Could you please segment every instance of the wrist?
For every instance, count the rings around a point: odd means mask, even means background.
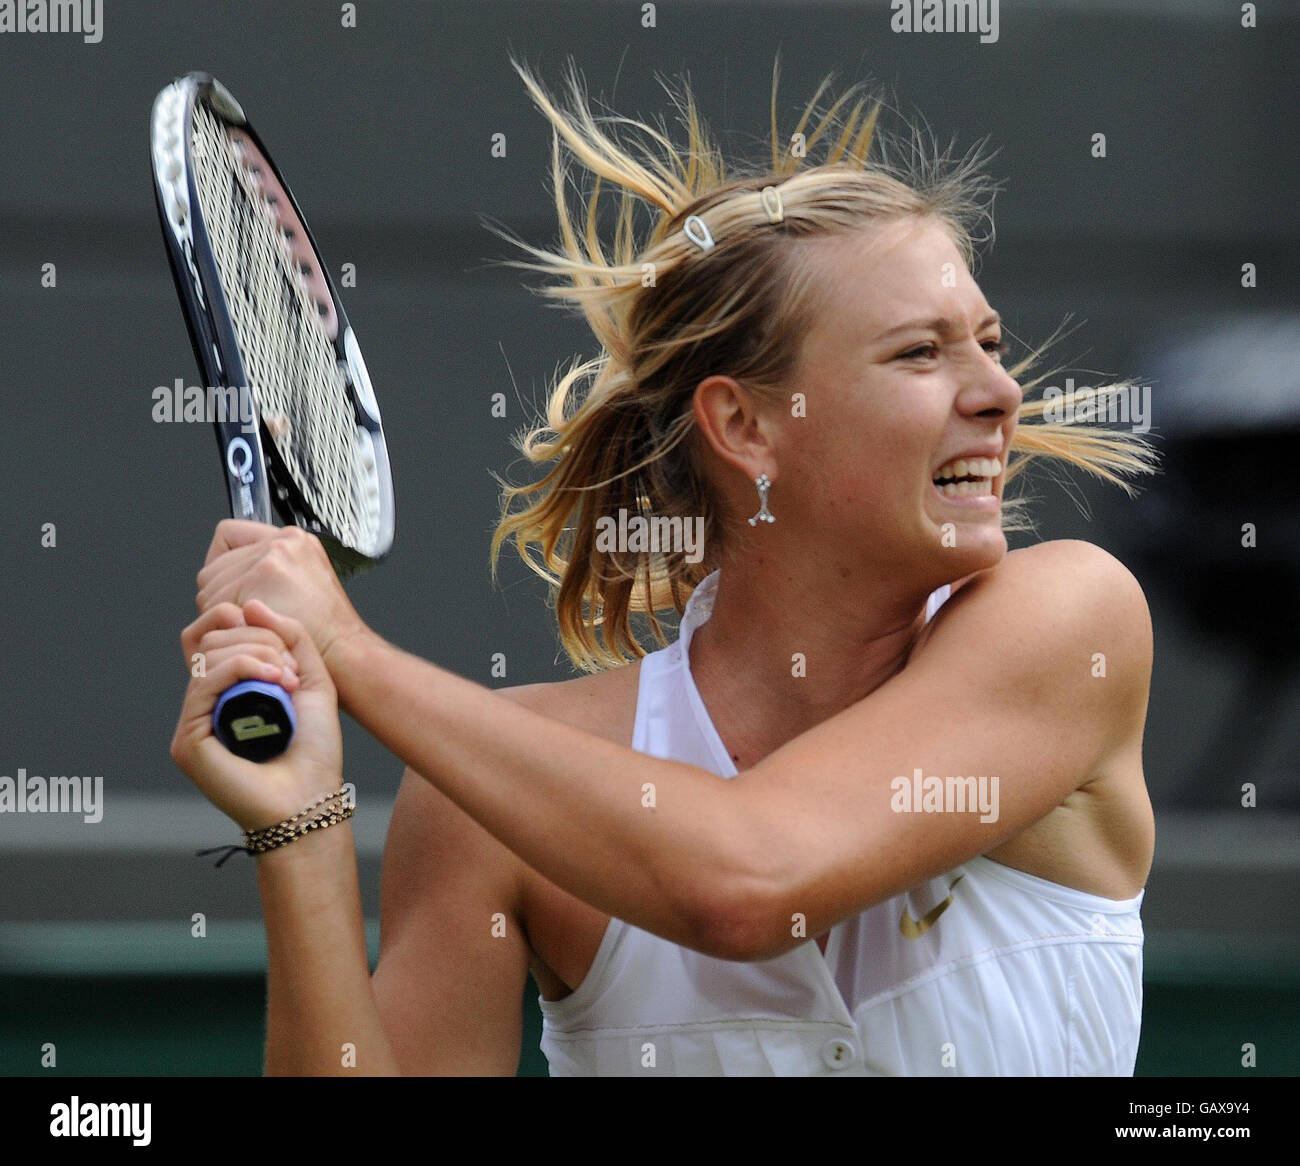
[[[310,833],[329,828],[350,818],[355,810],[354,791],[350,785],[344,785],[339,789],[320,796],[298,811],[266,827],[245,831],[243,837],[245,849],[256,855],[299,841]]]
[[[263,907],[274,914],[289,908],[297,919],[305,920],[330,915],[357,893],[358,877],[354,834],[349,820],[327,830],[314,832],[290,844],[252,857]],[[359,900],[354,909],[360,913]]]
[[[313,767],[302,773],[287,770],[277,760],[264,765],[267,790],[259,792],[255,802],[251,798],[242,805],[225,809],[227,814],[243,834],[255,834],[290,819],[297,820],[314,806],[339,793],[345,786],[340,767]]]
[[[322,658],[334,684],[340,706],[346,711],[351,712],[352,697],[358,681],[374,663],[375,658],[385,645],[385,641],[364,624],[359,624],[356,628],[335,637],[322,653]]]
[[[316,870],[322,866],[329,867],[337,863],[340,855],[354,851],[354,839],[350,821],[343,821],[326,829],[307,832],[292,842],[252,856],[259,872],[269,873],[302,869]]]

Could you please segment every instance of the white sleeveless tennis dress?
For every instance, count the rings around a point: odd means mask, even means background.
[[[543,1018],[542,1048],[553,1076],[623,1075],[850,1076],[1131,1075],[1136,1061],[1142,1001],[1142,893],[1122,902],[1088,894],[976,857],[943,876],[843,921],[831,930],[824,957],[813,938],[777,959],[737,963],[706,956],[613,918],[579,989],[560,1001],[539,1000]],[[698,586],[684,613],[677,642],[642,659],[633,747],[650,755],[691,763],[729,779],[737,773],[692,680],[689,665],[690,637],[710,617],[718,572]],[[945,586],[927,602],[927,622],[949,596]]]

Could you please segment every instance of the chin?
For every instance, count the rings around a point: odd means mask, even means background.
[[[932,516],[930,522],[938,532],[938,551],[936,556],[944,565],[945,583],[997,566],[1005,557],[1008,552],[1007,538],[998,521],[964,522],[950,518],[940,521]],[[952,523],[951,531],[944,532],[945,521]]]

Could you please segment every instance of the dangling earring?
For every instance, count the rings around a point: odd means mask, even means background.
[[[754,480],[759,494],[760,510],[755,516],[749,518],[748,522],[751,526],[755,526],[760,522],[774,523],[775,517],[768,511],[767,504],[768,491],[772,483],[766,473],[762,473]]]

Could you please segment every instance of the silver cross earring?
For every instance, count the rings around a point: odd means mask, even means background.
[[[769,511],[767,507],[767,498],[769,489],[772,484],[766,473],[762,473],[754,480],[759,494],[760,510],[755,516],[748,518],[748,523],[752,526],[756,526],[760,521],[770,523],[775,522],[775,517]]]

